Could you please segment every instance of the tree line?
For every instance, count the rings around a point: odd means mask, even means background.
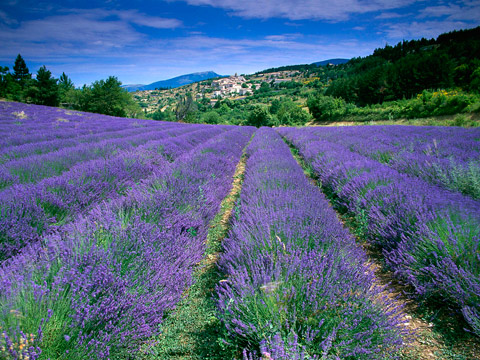
[[[44,66],[40,67],[35,76],[31,74],[22,56],[18,53],[11,72],[8,67],[0,66],[0,97],[9,100],[51,106],[61,106],[77,110],[122,117],[138,117],[142,111],[131,95],[121,87],[121,82],[112,75],[105,80],[94,81],[90,86],[85,85],[81,88],[75,88],[73,81],[64,73],[57,79],[53,77],[51,72]]]
[[[480,26],[474,29],[455,31],[441,35],[436,39],[425,39],[406,41],[401,42],[394,46],[387,45],[383,48],[377,49],[368,57],[351,59],[348,63],[336,67],[336,73],[333,77],[324,95],[341,98],[347,102],[362,106],[381,103],[387,101],[412,98],[426,89],[446,89],[456,87],[469,92],[480,92]]]

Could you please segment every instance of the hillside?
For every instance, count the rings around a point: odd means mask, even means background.
[[[207,71],[205,72],[200,72],[183,75],[169,79],[165,80],[157,81],[147,85],[138,84],[128,85],[122,85],[123,88],[130,92],[138,91],[151,90],[166,88],[175,88],[192,83],[213,78],[221,77],[223,76],[211,71]]]
[[[318,66],[325,66],[330,64],[333,65],[338,65],[346,63],[350,60],[349,59],[337,58],[333,59],[331,59],[313,63],[314,64]]]
[[[458,31],[440,35],[437,39],[403,41],[394,46],[388,45],[363,58],[346,59],[332,59],[312,64],[295,65],[272,68],[253,74],[224,78],[224,83],[208,80],[194,83],[174,89],[154,91],[136,91],[133,97],[142,108],[147,118],[195,122],[238,124],[257,124],[273,126],[306,124],[342,121],[359,122],[436,117],[448,115],[467,114],[467,116],[444,123],[466,126],[477,125],[478,117],[470,114],[480,112],[480,26],[473,29]],[[178,115],[179,104],[188,100],[192,106],[186,110],[188,118]]]

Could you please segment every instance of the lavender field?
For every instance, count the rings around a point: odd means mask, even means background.
[[[179,303],[186,300],[207,255],[207,239],[241,168],[240,194],[232,201],[233,212],[225,220],[226,236],[221,238],[221,249],[212,258],[220,280],[207,293],[216,303],[211,315],[218,323],[218,341],[226,352],[217,359],[390,359],[399,358],[419,335],[406,325],[408,315],[391,286],[378,278],[366,248],[380,255],[384,270],[407,290],[409,298],[446,309],[463,322],[461,326],[477,344],[480,333],[480,129],[429,127],[373,126],[334,128],[262,128],[178,123],[121,118],[18,103],[0,102],[0,359],[160,359],[160,340]],[[196,354],[176,355],[167,358],[203,358]]]

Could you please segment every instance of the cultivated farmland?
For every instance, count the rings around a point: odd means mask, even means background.
[[[405,357],[405,352],[421,335],[408,324],[409,315],[393,287],[402,286],[409,298],[439,312],[448,313],[460,323],[459,335],[469,347],[456,358],[477,357],[480,331],[480,129],[384,126],[332,128],[266,128],[176,123],[122,118],[0,101],[0,359],[202,359],[385,359]],[[168,350],[165,339],[186,303],[195,300],[196,287],[209,265],[215,273],[215,282],[202,292],[213,305],[207,312],[215,333],[211,348],[224,352],[207,357],[194,350]],[[394,286],[379,278],[374,263],[382,264]],[[213,232],[220,225],[223,235],[216,236],[216,251],[211,251]],[[186,330],[177,340],[185,344],[193,340]]]

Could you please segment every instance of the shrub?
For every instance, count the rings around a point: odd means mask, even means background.
[[[307,103],[310,112],[315,119],[319,121],[324,121],[333,120],[345,114],[346,108],[346,103],[343,99],[339,98],[335,98],[330,96],[326,96],[319,94],[309,96]]]
[[[281,125],[288,125],[292,126],[299,125],[303,125],[311,120],[311,116],[298,105],[290,101],[287,101],[282,104],[279,109],[277,114],[278,124]]]

